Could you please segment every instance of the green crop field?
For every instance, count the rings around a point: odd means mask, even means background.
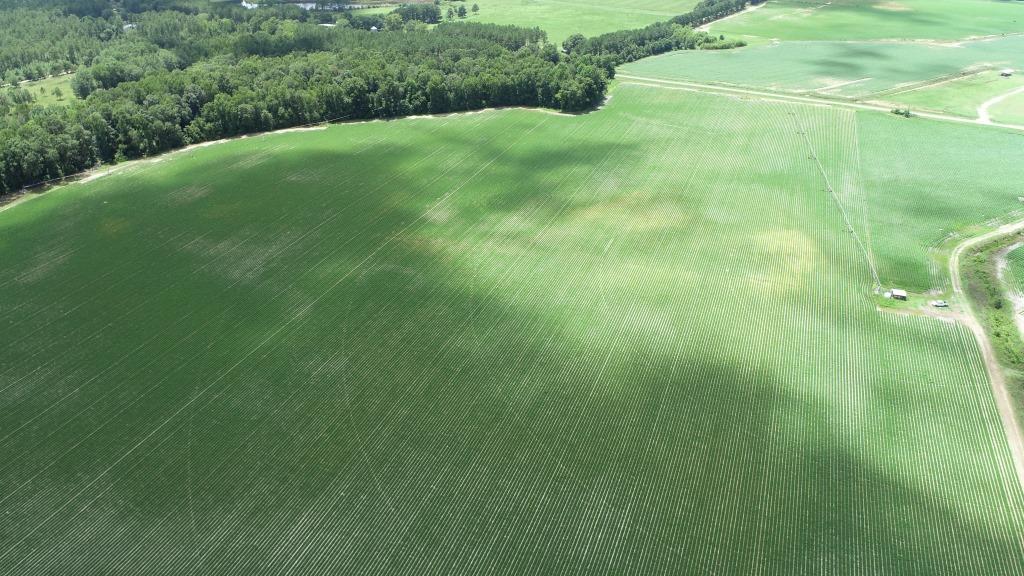
[[[480,7],[478,15],[470,13],[467,20],[501,24],[512,24],[531,27],[538,27],[546,31],[550,41],[560,44],[567,37],[575,33],[591,36],[614,31],[642,27],[655,22],[667,20],[690,10],[699,0],[636,0],[629,2],[621,2],[614,0],[468,0],[442,2],[441,7],[444,14],[449,7],[465,6],[468,11],[474,3]]]
[[[918,291],[945,287],[949,276],[941,254],[935,251],[952,235],[956,236],[975,225],[1021,216],[1024,206],[1018,180],[1024,157],[1020,132],[976,126],[904,118],[873,112],[858,112],[860,120],[858,124],[862,186],[865,196],[864,235],[871,238],[870,245],[878,260],[879,272],[884,282],[903,284]]]
[[[975,108],[989,98],[1020,85],[994,76],[997,84],[988,86],[989,90],[979,93],[950,89],[942,92],[920,91],[918,99],[904,90],[949,78],[955,78],[964,71],[1007,68],[1024,68],[1024,36],[1014,36],[990,41],[967,42],[954,46],[915,43],[871,42],[785,42],[749,46],[738,50],[673,52],[627,64],[621,68],[623,73],[659,78],[724,83],[795,92],[816,92],[826,96],[865,99],[883,99],[907,104],[928,102],[928,108],[941,109],[947,102],[970,101]],[[1024,3],[1020,11],[1024,18]]]
[[[1024,32],[1024,8],[1017,1],[990,0],[770,0],[754,11],[711,25],[712,32],[747,37],[753,41],[769,38],[784,40],[863,40],[896,39],[956,40],[972,37]]]
[[[929,282],[926,251],[944,226],[975,221],[1018,204],[1008,175],[1021,166],[1018,134],[834,108],[738,99],[620,82],[605,108],[579,117],[517,110],[337,126],[321,131],[253,137],[137,163],[98,180],[64,187],[0,211],[0,399],[0,574],[149,574],[1021,574],[1024,570],[1024,502],[980,355],[971,332],[955,324],[876,311],[870,263],[889,280]]]

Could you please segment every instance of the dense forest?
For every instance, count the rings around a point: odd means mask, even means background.
[[[189,144],[236,135],[320,122],[470,110],[496,106],[541,106],[567,111],[583,111],[602,101],[616,64],[672,49],[717,48],[734,45],[688,27],[743,8],[748,0],[704,0],[688,15],[641,29],[588,38],[571,37],[559,51],[540,29],[459,22],[442,22],[435,4],[405,5],[386,15],[356,16],[345,10],[308,10],[285,4],[248,9],[235,2],[212,3],[207,0],[0,0],[0,75],[7,87],[0,90],[0,194],[70,175],[97,165],[151,155]],[[74,97],[67,106],[33,105],[34,95],[18,83],[71,72]]]

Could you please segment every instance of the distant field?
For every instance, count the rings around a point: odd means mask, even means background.
[[[618,30],[643,27],[654,22],[667,20],[672,17],[689,11],[699,0],[640,0],[625,2],[614,0],[466,0],[466,2],[443,2],[441,7],[444,14],[449,6],[464,5],[468,11],[475,2],[481,8],[477,15],[470,14],[470,20],[541,28],[547,32],[550,41],[560,44],[567,37],[575,33],[591,36]]]
[[[1021,153],[1016,134],[821,107],[751,101],[621,83],[604,109],[576,118],[516,110],[338,126],[322,131],[249,138],[128,166],[117,174],[51,192],[0,212],[0,396],[1,574],[159,573],[230,574],[1021,574],[1024,507],[982,362],[970,332],[952,323],[878,313],[870,295],[872,261],[888,282],[927,282],[927,245],[954,223],[968,224],[1015,206]],[[839,208],[869,248],[862,254]]]
[[[786,40],[853,40],[908,39],[955,40],[971,37],[1024,32],[1024,3],[1014,1],[990,0],[771,0],[755,11],[712,25],[714,33]]]
[[[1024,35],[988,41],[964,43],[958,46],[942,46],[917,43],[855,42],[784,42],[751,46],[737,50],[721,51],[680,51],[642,60],[620,67],[623,73],[667,79],[718,82],[779,90],[804,92],[815,91],[824,95],[851,98],[888,98],[887,94],[928,82],[955,77],[963,71],[1011,67],[1024,69]],[[931,106],[942,108],[943,102],[968,101],[975,107],[999,90],[998,82],[987,91],[952,90],[953,86],[936,92],[926,91],[910,96],[911,102],[916,97],[927,100]]]
[[[386,14],[391,12],[395,10],[396,6],[387,6],[364,8],[350,10],[349,13],[359,15]]]
[[[1012,91],[1024,85],[1024,74],[1018,74],[1010,78],[1002,78],[996,69],[920,89],[895,93],[884,97],[885,100],[920,110],[929,110],[971,118],[977,117],[977,107],[989,99]],[[1017,123],[1022,119],[1010,112],[994,116],[995,120],[1007,123]],[[1012,110],[1013,102],[1007,102],[1007,106]],[[989,112],[997,113],[998,109]]]

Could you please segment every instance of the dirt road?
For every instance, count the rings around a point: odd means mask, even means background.
[[[964,291],[960,271],[960,257],[968,249],[1024,229],[1024,221],[1018,221],[1000,227],[987,233],[963,241],[954,248],[949,260],[949,269],[954,295],[966,312],[957,318],[972,331],[981,350],[992,387],[993,393],[1012,455],[1019,483],[1024,487],[1024,441],[1002,370],[995,356],[994,349]]]
[[[989,111],[990,108],[1009,98],[1018,94],[1024,93],[1024,85],[1016,89],[985,101],[982,105],[977,108],[978,123],[991,125],[993,123],[990,116]]]

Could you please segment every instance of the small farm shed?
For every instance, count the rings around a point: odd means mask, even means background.
[[[1003,77],[1011,77],[1015,71],[1011,69],[1004,69],[1000,71],[1000,75]]]
[[[900,300],[907,300],[907,291],[900,289],[893,289],[891,292],[893,299]]]

